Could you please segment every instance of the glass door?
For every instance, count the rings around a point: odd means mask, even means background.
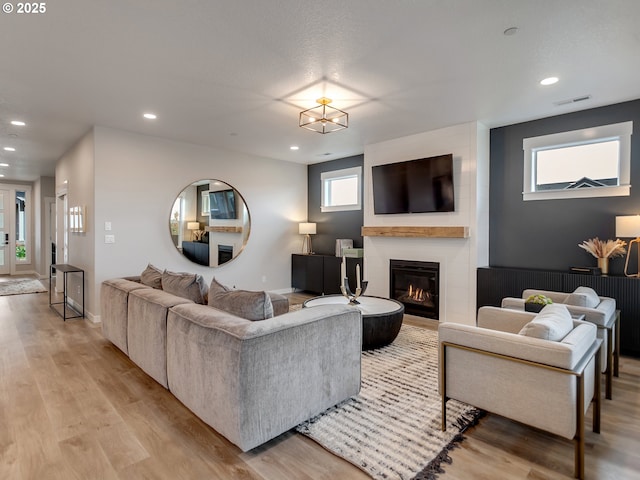
[[[8,190],[0,190],[0,275],[5,275],[10,273],[11,263],[10,232],[11,223],[9,217],[10,211],[7,207],[12,204],[6,200],[10,199]]]

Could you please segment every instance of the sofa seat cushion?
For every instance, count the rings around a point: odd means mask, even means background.
[[[167,292],[180,297],[185,298],[199,304],[206,304],[206,298],[208,289],[201,275],[181,272],[172,272],[165,270],[162,275],[162,289]]]
[[[231,290],[225,291],[209,292],[208,304],[213,307],[251,321],[265,320],[274,316],[274,311],[270,296],[266,292],[262,291]]]
[[[521,329],[519,334],[540,339],[556,341],[561,341],[573,328],[573,320],[566,306],[558,304],[551,304],[544,307],[538,315]]]
[[[163,271],[160,269],[149,263],[145,270],[141,273],[140,278],[141,283],[156,289],[162,289],[162,277]]]

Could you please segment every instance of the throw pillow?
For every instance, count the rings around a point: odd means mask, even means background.
[[[588,287],[581,286],[575,289],[573,293],[569,295],[569,296],[565,303],[572,305],[581,306],[589,308],[595,308],[600,304],[600,299],[597,293],[592,289]]]
[[[217,281],[214,276],[210,285],[209,289],[209,293],[210,295],[215,293],[231,291],[231,289],[223,285]]]
[[[263,291],[227,290],[227,291],[209,292],[209,305],[237,316],[248,320],[255,321],[267,319],[274,316],[273,306],[269,295]]]
[[[554,341],[561,341],[573,328],[573,321],[571,315],[566,306],[559,304],[551,304],[544,307],[540,313],[520,330],[519,334],[536,338]]]
[[[141,273],[140,280],[142,284],[158,289],[162,289],[162,270],[149,263],[145,270]]]
[[[182,273],[172,272],[165,270],[162,275],[162,289],[167,292],[193,301],[199,304],[206,304],[207,287],[202,276],[198,274]]]

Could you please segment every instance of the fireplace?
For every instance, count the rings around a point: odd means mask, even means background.
[[[439,263],[431,262],[396,260],[391,259],[390,264],[390,298],[397,300],[404,304],[406,313],[437,320],[439,319]]]
[[[229,261],[233,258],[233,246],[229,245],[222,245],[218,244],[218,266]]]

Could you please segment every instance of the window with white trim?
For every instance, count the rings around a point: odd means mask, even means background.
[[[362,179],[362,167],[349,168],[321,173],[321,212],[328,212],[354,210],[360,210],[362,207],[361,203]]]
[[[535,200],[615,196],[628,196],[630,192],[630,156],[633,121],[523,139],[524,161],[523,196],[524,201]]]

